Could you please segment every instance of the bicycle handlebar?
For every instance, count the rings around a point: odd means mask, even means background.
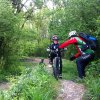
[[[58,49],[58,48],[54,50],[53,50],[49,48],[47,48],[47,51],[50,52],[62,52],[66,50],[68,49],[66,48],[62,49]]]

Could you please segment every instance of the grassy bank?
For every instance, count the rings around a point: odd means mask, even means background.
[[[2,91],[0,94],[0,100],[13,100],[11,99],[16,100],[16,99],[19,100],[53,100],[56,95],[57,81],[50,75],[49,74],[49,73],[45,71],[44,65],[38,65],[34,66],[34,68],[30,67],[25,69],[22,74],[19,78],[17,82],[13,85],[11,89],[5,92],[6,91]]]

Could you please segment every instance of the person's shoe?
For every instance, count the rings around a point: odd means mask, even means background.
[[[83,79],[79,77],[74,81],[78,82],[82,82],[83,80]]]
[[[61,75],[60,73],[59,78],[62,79],[62,74]]]

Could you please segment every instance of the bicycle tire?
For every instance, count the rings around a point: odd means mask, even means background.
[[[53,61],[53,74],[56,80],[57,79],[58,81],[59,77],[59,57],[55,57]]]

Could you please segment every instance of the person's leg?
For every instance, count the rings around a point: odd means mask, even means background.
[[[77,59],[76,64],[77,62],[77,68],[80,79],[81,78],[85,77],[85,68],[92,59],[93,58],[92,55],[88,54],[85,54],[83,55]]]
[[[52,64],[53,62],[54,54],[51,52],[49,55],[49,59],[50,59],[49,63]]]
[[[85,62],[84,64],[83,62],[83,71],[82,69],[83,73],[82,71],[84,78],[86,75],[85,74],[85,70],[86,66],[90,63],[89,62]]]
[[[90,55],[91,54],[86,54],[82,56],[83,62],[83,76],[85,77],[86,76],[85,73],[85,69],[86,67],[89,63],[90,62],[94,59],[94,54]]]
[[[78,74],[80,78],[83,78],[83,68],[82,70],[83,66],[81,57],[79,57],[76,62],[77,66]]]

